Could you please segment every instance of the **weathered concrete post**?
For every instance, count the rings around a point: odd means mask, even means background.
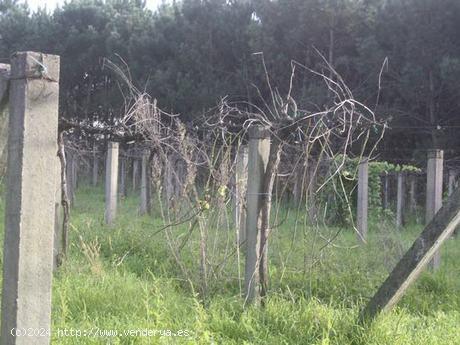
[[[416,224],[421,222],[420,217],[420,213],[419,213],[417,208],[418,204],[417,199],[417,182],[418,176],[417,174],[413,174],[410,179],[409,194],[409,208],[410,212],[415,219]]]
[[[132,167],[132,189],[134,192],[137,188],[138,184],[139,166],[139,159],[137,158],[133,158]]]
[[[95,142],[93,145],[93,158],[92,177],[92,184],[93,186],[97,186],[98,181],[99,169],[99,159],[97,153],[97,146]]]
[[[144,150],[142,157],[141,166],[141,173],[140,196],[140,206],[139,211],[140,215],[146,214],[151,212],[150,208],[151,204],[150,199],[149,166],[148,168],[149,162],[149,154],[150,154],[148,150]]]
[[[452,169],[450,169],[448,173],[448,194],[449,196],[452,195],[455,188],[456,172]]]
[[[173,180],[174,176],[173,171],[173,166],[172,162],[173,158],[173,155],[168,155],[166,161],[164,162],[163,179],[163,187],[165,204],[168,209],[172,206],[172,204],[174,193]]]
[[[72,157],[73,157],[72,161],[71,170],[72,175],[73,191],[74,195],[77,189],[78,185],[78,176],[79,162],[79,158],[78,154],[74,153]]]
[[[451,196],[455,190],[456,189],[456,185],[457,173],[455,170],[451,169],[450,168],[448,175],[448,196]],[[456,230],[453,235],[458,235],[458,231]]]
[[[426,202],[426,216],[425,220],[426,224],[430,223],[434,216],[442,206],[443,169],[443,150],[429,150],[427,156],[427,179]],[[436,251],[430,264],[432,269],[437,269],[440,265],[440,253]]]
[[[248,150],[246,146],[240,146],[236,154],[236,161],[235,184],[235,195],[234,199],[235,203],[234,208],[234,214],[235,224],[237,231],[236,233],[238,237],[236,242],[240,245],[246,241],[246,233],[245,229],[246,223],[246,204],[245,199],[247,186],[248,176]]]
[[[119,142],[113,142],[109,141],[108,144],[106,162],[105,192],[105,221],[107,225],[112,225],[114,220],[116,216],[117,206],[117,199],[118,177],[118,166],[119,146]]]
[[[5,233],[4,243],[1,341],[2,345],[43,345],[51,343],[48,333],[36,337],[16,336],[14,330],[49,330],[51,325],[51,288],[53,264],[53,245],[55,214],[56,188],[58,181],[56,164],[58,125],[59,75],[59,56],[29,52],[22,52],[12,55],[10,90],[10,118],[9,127]]]
[[[125,195],[126,197],[126,159],[125,157],[121,157],[120,160],[120,195],[124,197]]]
[[[172,165],[173,172],[172,177],[173,187],[172,191],[173,191],[174,207],[180,206],[181,202],[181,196],[183,191],[183,187],[185,182],[186,172],[186,163],[180,156],[176,154],[173,160]],[[224,221],[228,221],[225,218]]]
[[[409,207],[410,211],[413,215],[416,214],[417,205],[416,194],[416,175],[412,175],[411,177],[410,175],[409,196]]]
[[[400,229],[403,225],[403,220],[404,198],[404,176],[403,172],[398,172],[397,175],[397,192],[396,223],[396,227]]]
[[[294,204],[297,206],[302,203],[303,195],[305,191],[304,189],[305,185],[305,164],[302,160],[301,162],[297,162],[297,163],[294,170],[294,179],[293,194]]]
[[[389,177],[387,171],[384,176],[384,180],[383,199],[383,207],[384,209],[388,209],[389,199]]]
[[[245,299],[248,304],[259,296],[258,286],[259,280],[259,257],[260,239],[259,222],[260,214],[261,194],[263,187],[264,176],[268,163],[270,151],[270,135],[268,130],[259,126],[249,128],[248,176],[247,195],[246,243],[245,274]]]
[[[357,220],[358,238],[360,241],[365,243],[366,241],[368,229],[368,179],[369,163],[367,157],[363,157],[362,161],[359,163],[358,172],[358,189],[357,212]]]

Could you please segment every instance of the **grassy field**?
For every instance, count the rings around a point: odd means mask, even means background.
[[[166,236],[183,239],[188,230],[185,225],[157,233],[163,224],[158,217],[137,217],[137,198],[129,197],[120,202],[118,222],[112,229],[103,225],[103,191],[83,187],[78,190],[76,206],[72,211],[70,257],[55,275],[53,290],[53,344],[317,344],[402,344],[460,344],[460,239],[449,240],[442,250],[442,268],[435,273],[426,272],[409,291],[395,310],[379,317],[372,325],[365,327],[356,324],[357,313],[371,296],[401,255],[421,230],[421,226],[409,226],[401,232],[395,231],[391,225],[375,221],[371,223],[369,244],[357,247],[355,235],[350,230],[329,228],[316,231],[298,226],[294,217],[287,217],[273,233],[270,250],[270,295],[265,308],[255,307],[244,308],[239,279],[243,265],[236,255],[227,256],[234,240],[227,230],[209,231],[208,252],[212,260],[206,301],[200,301],[198,293],[201,282],[199,273],[198,238],[193,233],[181,252],[180,262],[185,268],[181,269],[171,253]],[[124,335],[123,331],[134,330],[138,332],[145,329],[164,330],[163,336]],[[84,336],[84,331],[97,333],[118,330],[118,336]],[[323,247],[325,238],[339,232],[333,246]],[[63,336],[63,330],[74,331],[74,336]],[[184,335],[168,336],[167,330]]]

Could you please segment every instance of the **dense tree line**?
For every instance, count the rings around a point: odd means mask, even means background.
[[[268,96],[262,55],[273,85],[283,94],[289,88],[292,60],[316,71],[327,73],[327,63],[334,67],[354,92],[355,97],[374,109],[379,118],[388,120],[391,128],[380,149],[384,158],[414,158],[427,148],[443,148],[454,156],[460,146],[460,54],[460,2],[456,0],[186,0],[161,5],[155,13],[147,9],[143,0],[73,0],[50,13],[42,10],[33,13],[15,0],[0,0],[0,56],[6,61],[12,52],[20,50],[35,50],[62,55],[61,113],[67,117],[112,122],[119,114],[123,101],[116,79],[103,65],[103,57],[126,63],[136,85],[150,93],[164,110],[181,114],[186,119],[191,119],[216,104],[225,95],[231,100],[248,101],[257,104]],[[305,108],[320,109],[327,95],[321,79],[299,68],[293,86],[297,104]]]

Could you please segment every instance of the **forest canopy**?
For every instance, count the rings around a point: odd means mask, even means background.
[[[72,0],[50,12],[42,10],[34,12],[16,0],[0,0],[0,56],[5,63],[14,51],[34,50],[61,55],[61,116],[81,120],[96,120],[112,124],[121,114],[123,100],[116,77],[103,65],[106,58],[126,64],[136,85],[158,100],[158,105],[166,111],[181,114],[185,122],[201,115],[225,96],[232,101],[257,103],[267,96],[263,58],[272,83],[282,93],[289,87],[292,61],[319,72],[328,73],[328,64],[336,70],[353,92],[354,96],[373,110],[379,120],[388,122],[389,128],[379,150],[382,158],[397,162],[424,157],[424,150],[431,148],[445,149],[448,158],[456,157],[460,144],[460,138],[456,132],[460,124],[460,2],[456,0],[272,0],[234,1],[222,0],[185,0],[162,5],[154,12],[146,8],[142,0]],[[325,101],[323,81],[305,70],[296,74],[293,91],[297,104],[305,108],[319,109]]]

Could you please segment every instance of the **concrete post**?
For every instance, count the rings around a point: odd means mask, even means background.
[[[135,158],[133,158],[132,167],[133,167],[132,172],[132,190],[134,191],[138,188],[138,184],[139,166],[139,159]]]
[[[358,189],[357,212],[357,220],[358,238],[360,241],[365,243],[366,241],[368,229],[368,179],[369,163],[367,158],[363,157],[362,161],[359,163],[358,172]]]
[[[384,177],[384,181],[383,198],[383,207],[384,209],[388,209],[389,205],[389,178],[388,173],[385,173]]]
[[[8,99],[9,99],[8,95],[10,72],[11,69],[9,64],[6,64],[0,63],[0,108],[3,112],[8,106]]]
[[[125,157],[121,157],[120,160],[120,195],[124,197],[125,195],[126,197],[126,159]]]
[[[270,136],[269,131],[262,127],[258,126],[249,128],[248,178],[247,195],[246,243],[245,274],[245,299],[248,304],[257,298],[259,294],[258,288],[259,282],[258,268],[259,264],[260,233],[258,225],[259,225],[261,197],[261,192],[263,188],[264,175],[267,167],[270,151]]]
[[[75,194],[76,191],[78,186],[78,174],[79,162],[79,158],[78,154],[74,153],[73,156],[71,168],[73,188],[73,193]]]
[[[403,225],[403,221],[404,199],[404,176],[402,172],[398,172],[397,175],[397,192],[396,223],[396,227],[400,229]]]
[[[169,155],[164,163],[163,180],[163,186],[165,205],[168,209],[172,206],[173,196],[173,179],[172,162],[173,156]]]
[[[301,162],[296,162],[298,163],[295,168],[294,171],[294,179],[293,194],[294,204],[297,206],[302,203],[303,195],[305,191],[304,189],[305,183],[304,184],[305,176],[305,165],[303,161]]]
[[[49,330],[51,326],[51,288],[53,264],[53,245],[55,214],[56,188],[58,181],[56,164],[58,125],[59,75],[59,56],[30,52],[23,52],[12,55],[10,90],[10,116],[8,146],[7,189],[6,198],[2,304],[1,315],[1,345],[44,345],[50,343],[50,336],[46,332],[43,336],[31,337],[25,336],[17,337],[12,334],[12,329],[25,330]]]
[[[427,156],[427,179],[426,202],[426,216],[425,220],[426,224],[430,223],[434,216],[442,206],[443,169],[443,150],[429,150]],[[431,268],[436,269],[440,266],[440,253],[436,251],[430,264]]]
[[[448,173],[448,196],[452,195],[455,188],[456,172],[452,169],[450,169]]]
[[[415,215],[416,213],[417,204],[416,197],[416,175],[412,175],[410,178],[409,195],[409,207],[411,214]]]
[[[140,204],[139,214],[142,215],[150,213],[150,204],[151,206],[150,198],[150,194],[149,171],[148,167],[149,163],[149,151],[145,150],[142,155],[141,168],[141,173]]]
[[[108,144],[106,162],[105,192],[105,221],[107,225],[112,225],[116,216],[117,206],[117,199],[118,177],[118,166],[119,146],[119,142],[113,142],[109,141]]]
[[[455,190],[457,186],[456,185],[457,173],[455,170],[451,169],[450,168],[448,175],[448,196],[450,197],[453,193]],[[456,230],[453,235],[458,235],[458,231]]]
[[[245,229],[246,223],[246,204],[245,199],[247,186],[248,176],[248,150],[246,146],[239,146],[236,157],[235,187],[235,198],[234,196],[235,203],[234,208],[235,222],[235,226],[237,230],[237,242],[239,245],[243,244],[246,240],[246,233]]]
[[[94,142],[93,147],[93,158],[92,177],[92,184],[93,186],[97,186],[98,181],[99,167],[99,159],[97,153],[97,146]]]

